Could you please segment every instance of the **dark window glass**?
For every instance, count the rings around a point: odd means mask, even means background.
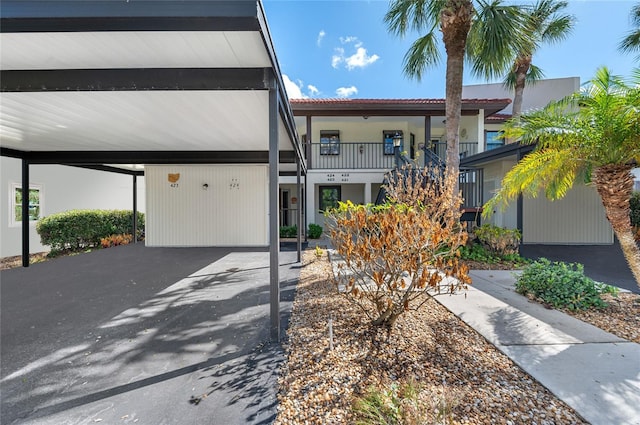
[[[335,131],[321,131],[320,138],[320,144],[321,142],[320,151],[321,155],[340,155],[340,139],[339,132]]]
[[[383,140],[384,146],[383,151],[385,155],[394,155],[394,138],[398,135],[402,138],[402,131],[396,130],[386,131],[386,129],[383,133]],[[401,141],[400,149],[401,153],[404,149],[404,140]]]
[[[320,202],[319,203],[320,211],[325,211],[328,209],[333,208],[338,206],[338,203],[341,199],[341,186],[320,186],[319,189]]]
[[[485,134],[486,146],[486,150],[490,150],[498,148],[502,146],[504,146],[504,139],[501,139],[497,138],[501,135],[501,131],[486,131]]]

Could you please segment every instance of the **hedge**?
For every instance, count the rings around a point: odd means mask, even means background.
[[[116,234],[133,234],[133,212],[129,210],[72,210],[50,215],[39,220],[36,226],[37,231],[41,238],[42,244],[51,246],[53,252],[67,249],[76,250],[92,246],[99,246],[101,239]],[[144,213],[138,212],[137,234],[139,238],[144,232]]]

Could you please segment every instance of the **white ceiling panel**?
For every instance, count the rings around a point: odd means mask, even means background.
[[[171,32],[150,31],[146,32],[73,32],[47,33],[0,33],[0,65],[3,70],[48,69],[97,69],[120,68],[204,68],[271,67],[271,62],[259,32],[251,31],[208,32],[204,31],[184,32],[179,31]]]
[[[108,91],[79,92],[1,93],[0,98],[0,144],[4,147],[27,151],[72,150],[92,151],[101,150],[125,151],[178,150],[192,151],[199,150],[268,150],[268,91],[128,91],[124,92]],[[280,122],[279,127],[282,135],[283,128]]]

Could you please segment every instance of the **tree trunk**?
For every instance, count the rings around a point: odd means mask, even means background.
[[[640,287],[640,248],[635,241],[630,220],[630,206],[629,202],[633,189],[632,165],[611,164],[596,168],[594,174],[596,187],[606,212],[607,219],[611,224],[614,232],[619,241],[622,250],[638,286]]]
[[[512,107],[512,115],[514,118],[520,116],[522,109],[523,95],[527,74],[530,68],[532,58],[531,55],[518,56],[514,65],[514,71],[516,76],[515,83],[515,90]]]
[[[380,314],[376,319],[372,321],[372,325],[378,327],[385,329],[390,333],[396,321],[402,311],[396,312],[393,308],[389,308]]]
[[[446,122],[447,152],[446,156],[447,172],[456,175],[456,180],[459,173],[459,127],[461,112],[462,88],[465,50],[467,38],[471,25],[473,13],[473,5],[471,0],[448,0],[441,13],[441,27],[443,35],[443,39],[447,55],[446,72]]]

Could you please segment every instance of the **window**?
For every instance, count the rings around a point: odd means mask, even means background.
[[[320,155],[340,155],[340,140],[339,131],[332,130],[330,131],[320,131]]]
[[[504,145],[504,139],[500,139],[502,132],[498,131],[485,131],[486,151],[498,148]]]
[[[341,186],[319,186],[319,193],[320,200],[319,204],[320,210],[323,212],[331,208],[337,207],[338,203],[341,199]]]
[[[21,224],[22,220],[22,206],[23,192],[20,184],[14,183],[11,184],[10,197],[11,197],[10,202],[11,211],[10,213],[11,225],[16,226]],[[34,222],[41,218],[42,214],[42,186],[38,185],[30,185],[28,196],[29,197],[28,202],[29,206],[28,213],[30,222]]]
[[[384,154],[387,155],[394,155],[394,146],[393,141],[397,134],[402,138],[402,131],[398,130],[385,130],[383,132]],[[401,141],[400,149],[401,153],[404,149],[404,140]]]

